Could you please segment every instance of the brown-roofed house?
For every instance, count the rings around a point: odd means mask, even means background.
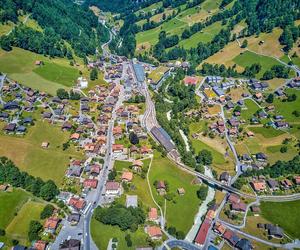
[[[157,208],[150,208],[150,211],[148,213],[148,220],[151,221],[157,221],[158,219],[158,217]]]
[[[84,187],[87,188],[93,188],[93,189],[97,188],[98,182],[98,180],[96,179],[85,179],[83,183]]]
[[[34,249],[39,250],[45,250],[46,248],[47,243],[45,241],[39,240],[37,241],[36,241],[34,245]]]
[[[44,224],[44,230],[50,233],[54,233],[59,223],[60,219],[55,217],[51,217],[47,219]]]
[[[123,171],[122,178],[121,176],[122,181],[127,182],[131,182],[133,178],[133,173],[128,171],[124,172]]]
[[[162,235],[162,231],[161,231],[160,227],[156,226],[148,226],[147,228],[147,232],[149,236],[150,236],[152,240],[157,240],[161,239]]]

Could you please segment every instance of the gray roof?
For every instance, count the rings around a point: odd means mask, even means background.
[[[137,207],[138,205],[138,199],[137,195],[127,195],[126,198],[126,207],[131,207],[129,206],[133,207]]]
[[[143,66],[139,64],[133,64],[133,66],[137,80],[139,81],[137,82],[143,82],[145,78],[145,72]]]
[[[160,127],[161,128],[155,127],[151,129],[151,132],[154,136],[159,142],[160,143],[164,146],[167,151],[169,152],[175,148],[175,146],[171,140],[170,136],[169,136],[165,130]]]

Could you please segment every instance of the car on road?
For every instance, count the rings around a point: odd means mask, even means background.
[[[82,235],[82,233],[78,233],[78,236]]]

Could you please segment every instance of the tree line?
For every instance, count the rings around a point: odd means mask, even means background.
[[[20,171],[11,160],[6,157],[0,157],[0,183],[7,183],[15,187],[19,187],[24,189],[29,192],[31,192],[34,196],[39,197],[47,201],[49,201],[55,198],[55,196],[59,194],[59,190],[55,183],[51,180],[45,181],[38,177],[34,177],[25,172]]]

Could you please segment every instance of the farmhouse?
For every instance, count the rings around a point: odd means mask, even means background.
[[[151,221],[157,222],[158,220],[158,215],[157,208],[150,208],[150,211],[148,213],[148,220]]]
[[[83,209],[84,209],[85,205],[86,205],[86,201],[84,199],[80,198],[71,197],[68,203],[68,205],[69,205],[76,210],[79,211]]]

